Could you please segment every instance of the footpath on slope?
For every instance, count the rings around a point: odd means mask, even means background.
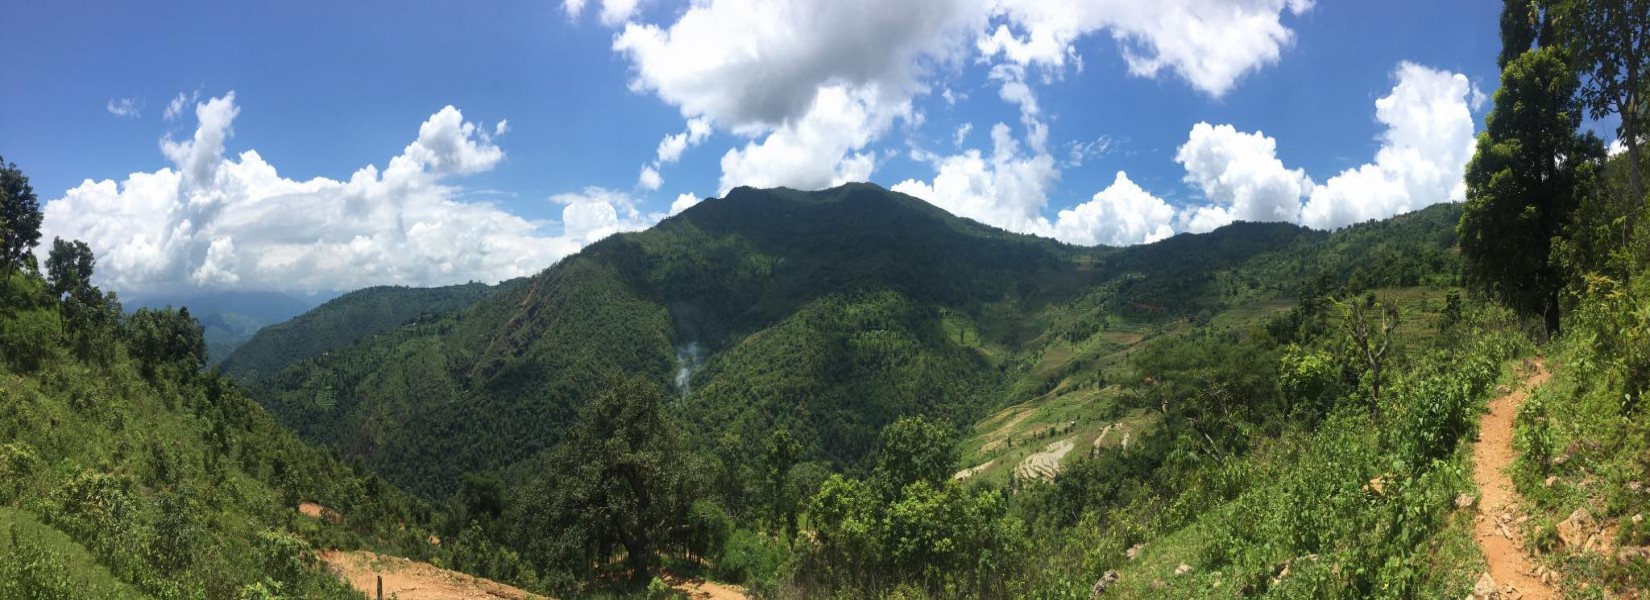
[[[1474,538],[1486,557],[1494,589],[1486,590],[1483,579],[1474,591],[1476,597],[1491,596],[1521,598],[1529,600],[1554,599],[1561,597],[1554,588],[1537,577],[1534,563],[1515,540],[1520,536],[1513,521],[1520,498],[1507,472],[1515,457],[1512,445],[1515,418],[1518,410],[1530,392],[1544,384],[1550,376],[1543,359],[1539,357],[1525,363],[1527,369],[1533,367],[1515,387],[1489,404],[1489,411],[1481,417],[1478,441],[1474,445],[1474,479],[1480,491]]]

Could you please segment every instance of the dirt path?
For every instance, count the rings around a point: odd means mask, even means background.
[[[1489,567],[1489,574],[1505,597],[1510,596],[1533,600],[1558,598],[1559,594],[1553,587],[1544,583],[1534,575],[1535,565],[1515,540],[1521,538],[1516,524],[1511,523],[1520,499],[1506,471],[1515,458],[1512,442],[1515,416],[1528,393],[1546,382],[1550,374],[1541,357],[1526,365],[1533,365],[1533,372],[1525,372],[1523,382],[1516,388],[1492,401],[1489,406],[1489,412],[1481,417],[1479,438],[1474,447],[1474,478],[1482,495],[1478,502],[1474,539],[1485,554]],[[1515,594],[1505,594],[1509,585]]]
[[[668,574],[665,579],[673,589],[685,595],[691,600],[747,600],[748,597],[742,589],[738,587],[700,579],[687,579]]]
[[[376,598],[379,575],[383,577],[383,594],[385,598],[395,597],[401,600],[537,600],[546,598],[501,583],[435,567],[429,564],[365,551],[346,552],[331,550],[321,552],[319,556],[338,576],[369,598]]]

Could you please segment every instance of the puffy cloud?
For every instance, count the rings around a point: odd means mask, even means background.
[[[663,182],[662,175],[652,166],[644,166],[639,175],[637,185],[641,188],[650,191],[659,189]]]
[[[912,100],[937,88],[947,104],[964,99],[935,74],[975,62],[987,65],[1002,100],[1018,106],[1030,155],[1043,155],[1049,134],[1027,70],[1041,69],[1046,83],[1070,64],[1082,65],[1074,45],[1079,38],[1109,31],[1124,53],[1132,73],[1151,77],[1166,69],[1180,74],[1198,89],[1218,97],[1233,86],[1240,76],[1277,60],[1294,35],[1282,22],[1284,12],[1298,14],[1310,8],[1310,0],[1171,0],[1154,4],[1125,0],[701,0],[661,24],[628,21],[614,39],[613,49],[632,63],[631,90],[654,94],[689,118],[753,139],[723,157],[722,188],[741,183],[817,187],[872,170],[876,162],[866,146],[880,139],[897,120],[918,126],[923,113],[912,109]],[[670,162],[692,144],[691,137],[671,133],[661,141],[654,167]],[[822,133],[814,125],[825,122],[854,128]],[[574,16],[583,6],[583,0],[570,0],[563,5]],[[843,96],[858,106],[843,111]]]
[[[1063,69],[1068,62],[1081,63],[1074,44],[1079,38],[1105,29],[1111,33],[1134,76],[1154,77],[1166,68],[1178,74],[1195,88],[1217,98],[1231,89],[1242,75],[1277,61],[1283,49],[1293,42],[1293,32],[1281,22],[1285,11],[1298,16],[1312,7],[1312,0],[1164,0],[1143,3],[1132,0],[1000,0],[998,10],[1006,21],[976,43],[982,56],[1000,56],[1017,64]]]
[[[955,155],[943,157],[917,152],[915,157],[935,163],[937,173],[933,181],[904,180],[891,189],[925,200],[954,214],[1014,232],[1039,235],[1081,245],[1128,245],[1153,242],[1173,235],[1174,209],[1161,199],[1143,190],[1120,171],[1111,185],[1080,205],[1058,212],[1052,223],[1043,213],[1049,189],[1060,176],[1053,157],[1045,152],[1024,152],[1006,124],[998,123],[992,129],[993,150],[989,157],[974,149]]]
[[[1301,197],[1312,189],[1312,182],[1301,169],[1289,170],[1276,157],[1276,141],[1260,132],[1240,132],[1230,125],[1213,126],[1199,121],[1190,131],[1187,142],[1178,149],[1175,160],[1186,169],[1185,181],[1199,189],[1214,204],[1191,209],[1183,217],[1183,225],[1188,231],[1199,232],[1208,231],[1235,220],[1295,222],[1299,213]]]
[[[688,147],[696,146],[709,137],[712,129],[709,120],[702,118],[689,119],[686,129],[682,132],[665,136],[660,142],[656,151],[656,157],[655,164],[667,164],[676,162]]]
[[[463,190],[445,183],[451,177],[490,169],[505,156],[478,125],[465,121],[457,108],[445,107],[423,123],[416,138],[382,170],[368,164],[345,180],[284,178],[253,149],[225,157],[225,145],[239,112],[233,93],[194,106],[198,126],[187,140],[162,139],[160,148],[172,166],[115,180],[86,181],[46,204],[43,236],[85,240],[98,256],[100,283],[127,293],[173,292],[187,287],[314,291],[351,289],[378,284],[439,285],[475,280],[496,281],[538,272],[604,231],[628,229],[655,217],[639,214],[624,196],[585,194],[580,201],[563,201],[564,236],[545,232],[551,223],[526,220],[489,203],[456,200]]]
[[[653,92],[689,117],[706,116],[718,125],[737,130],[765,130],[802,117],[826,88],[878,88],[893,107],[901,105],[913,94],[927,90],[920,75],[933,64],[960,58],[967,33],[983,24],[989,12],[988,0],[835,0],[826,2],[799,0],[710,0],[693,4],[667,27],[629,22],[615,40],[613,48],[630,59],[634,67],[633,90]]]
[[[875,167],[875,153],[859,151],[891,125],[894,113],[878,113],[873,107],[878,101],[875,90],[854,92],[842,87],[832,87],[821,90],[815,103],[806,115],[779,128],[760,142],[749,142],[742,148],[730,149],[721,159],[722,174],[720,188],[722,194],[736,186],[768,187],[783,186],[804,189],[820,189],[851,181],[866,181]]]
[[[674,216],[699,203],[702,200],[690,193],[681,193],[672,203],[669,210],[669,216]]]
[[[908,179],[893,186],[892,190],[923,199],[954,214],[1015,232],[1051,235],[1053,230],[1048,220],[1040,214],[1047,203],[1047,190],[1060,176],[1052,157],[1046,153],[1028,154],[1023,152],[1006,124],[998,123],[992,128],[993,151],[989,157],[974,148],[960,154],[944,157],[927,157],[935,164],[936,174],[932,183]]]
[[[597,187],[587,187],[582,192],[559,194],[551,197],[552,202],[564,205],[562,216],[565,237],[583,246],[616,233],[642,230],[658,221],[662,216],[642,213],[636,206],[634,200],[624,193]]]
[[[140,107],[133,98],[125,98],[121,99],[110,99],[106,104],[106,111],[116,116],[131,118],[136,118],[140,116]]]
[[[1465,76],[1403,61],[1395,71],[1396,85],[1390,93],[1376,101],[1376,117],[1385,127],[1374,162],[1341,172],[1313,191],[1301,214],[1302,225],[1327,229],[1385,217],[1443,202],[1459,202],[1465,199],[1464,169],[1475,149],[1474,123],[1469,106],[1473,97],[1473,87]]]
[[[1104,245],[1119,246],[1155,242],[1175,235],[1172,224],[1176,211],[1163,200],[1145,191],[1129,179],[1124,172],[1119,171],[1110,186],[1094,195],[1090,201],[1060,212],[1055,226],[1055,237],[1065,242],[1086,245]]]
[[[1627,152],[1627,148],[1624,140],[1618,137],[1610,142],[1606,149],[1608,157],[1613,157]]]

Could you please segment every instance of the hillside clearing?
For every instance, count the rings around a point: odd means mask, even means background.
[[[394,597],[403,600],[531,600],[547,598],[511,586],[418,562],[398,557],[380,555],[369,551],[349,551],[328,550],[319,553],[319,557],[333,573],[369,598],[377,597],[378,576],[382,576],[384,598]]]

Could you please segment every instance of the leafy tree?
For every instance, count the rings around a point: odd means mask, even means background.
[[[775,527],[785,531],[795,532],[796,528],[797,510],[795,498],[790,494],[789,477],[790,471],[799,458],[802,448],[801,444],[793,437],[787,429],[778,429],[771,435],[766,454],[766,478],[771,506],[771,514]]]
[[[47,258],[47,275],[50,285],[50,291],[58,299],[65,302],[78,301],[85,302],[95,289],[91,284],[96,262],[93,253],[85,243],[79,240],[67,241],[54,237],[53,246]]]
[[[578,423],[551,459],[548,472],[555,475],[530,488],[524,502],[517,505],[527,514],[518,516],[524,526],[519,535],[551,544],[531,541],[525,545],[538,547],[542,558],[561,568],[582,570],[593,564],[602,566],[622,550],[631,580],[645,580],[650,576],[658,554],[672,530],[688,530],[693,496],[676,436],[660,410],[666,395],[656,384],[639,377],[619,377],[609,383],[606,390],[581,411]]]
[[[97,261],[86,243],[77,240],[70,242],[55,237],[47,260],[48,292],[59,301],[63,330],[73,330],[76,351],[83,357],[95,359],[101,363],[107,363],[113,356],[110,342],[122,311],[115,293],[106,294],[90,283]]]
[[[1532,0],[1504,0],[1503,10],[1500,17],[1500,31],[1502,46],[1497,62],[1499,68],[1505,69],[1511,61],[1530,49],[1536,41],[1538,12]]]
[[[1629,170],[1635,197],[1644,197],[1645,190],[1640,163],[1640,140],[1647,108],[1644,103],[1646,69],[1650,67],[1650,0],[1561,0],[1553,3],[1554,22],[1564,45],[1571,53],[1571,59],[1583,76],[1579,98],[1594,120],[1612,114],[1619,115],[1618,137],[1626,144],[1629,160]]]
[[[1560,325],[1558,295],[1563,279],[1549,259],[1553,238],[1562,232],[1576,203],[1577,190],[1588,185],[1578,174],[1578,165],[1603,158],[1602,144],[1593,136],[1577,135],[1583,110],[1577,95],[1579,82],[1559,47],[1545,46],[1519,53],[1508,62],[1476,150],[1466,169],[1467,201],[1458,230],[1469,277],[1520,312],[1543,316],[1548,333],[1556,333]]]
[[[7,163],[0,156],[0,273],[9,274],[21,265],[32,248],[38,244],[43,216],[36,196],[28,179],[14,163]]]
[[[162,309],[140,308],[126,319],[124,334],[133,357],[141,361],[143,373],[152,379],[161,368],[170,366],[183,374],[193,374],[204,366],[207,354],[203,329],[184,307],[174,311],[170,308]]]
[[[910,484],[922,481],[938,486],[948,480],[953,472],[959,456],[953,429],[943,422],[916,415],[902,418],[884,428],[879,439],[879,447],[875,469],[875,477],[886,486],[885,493],[896,494]]]

